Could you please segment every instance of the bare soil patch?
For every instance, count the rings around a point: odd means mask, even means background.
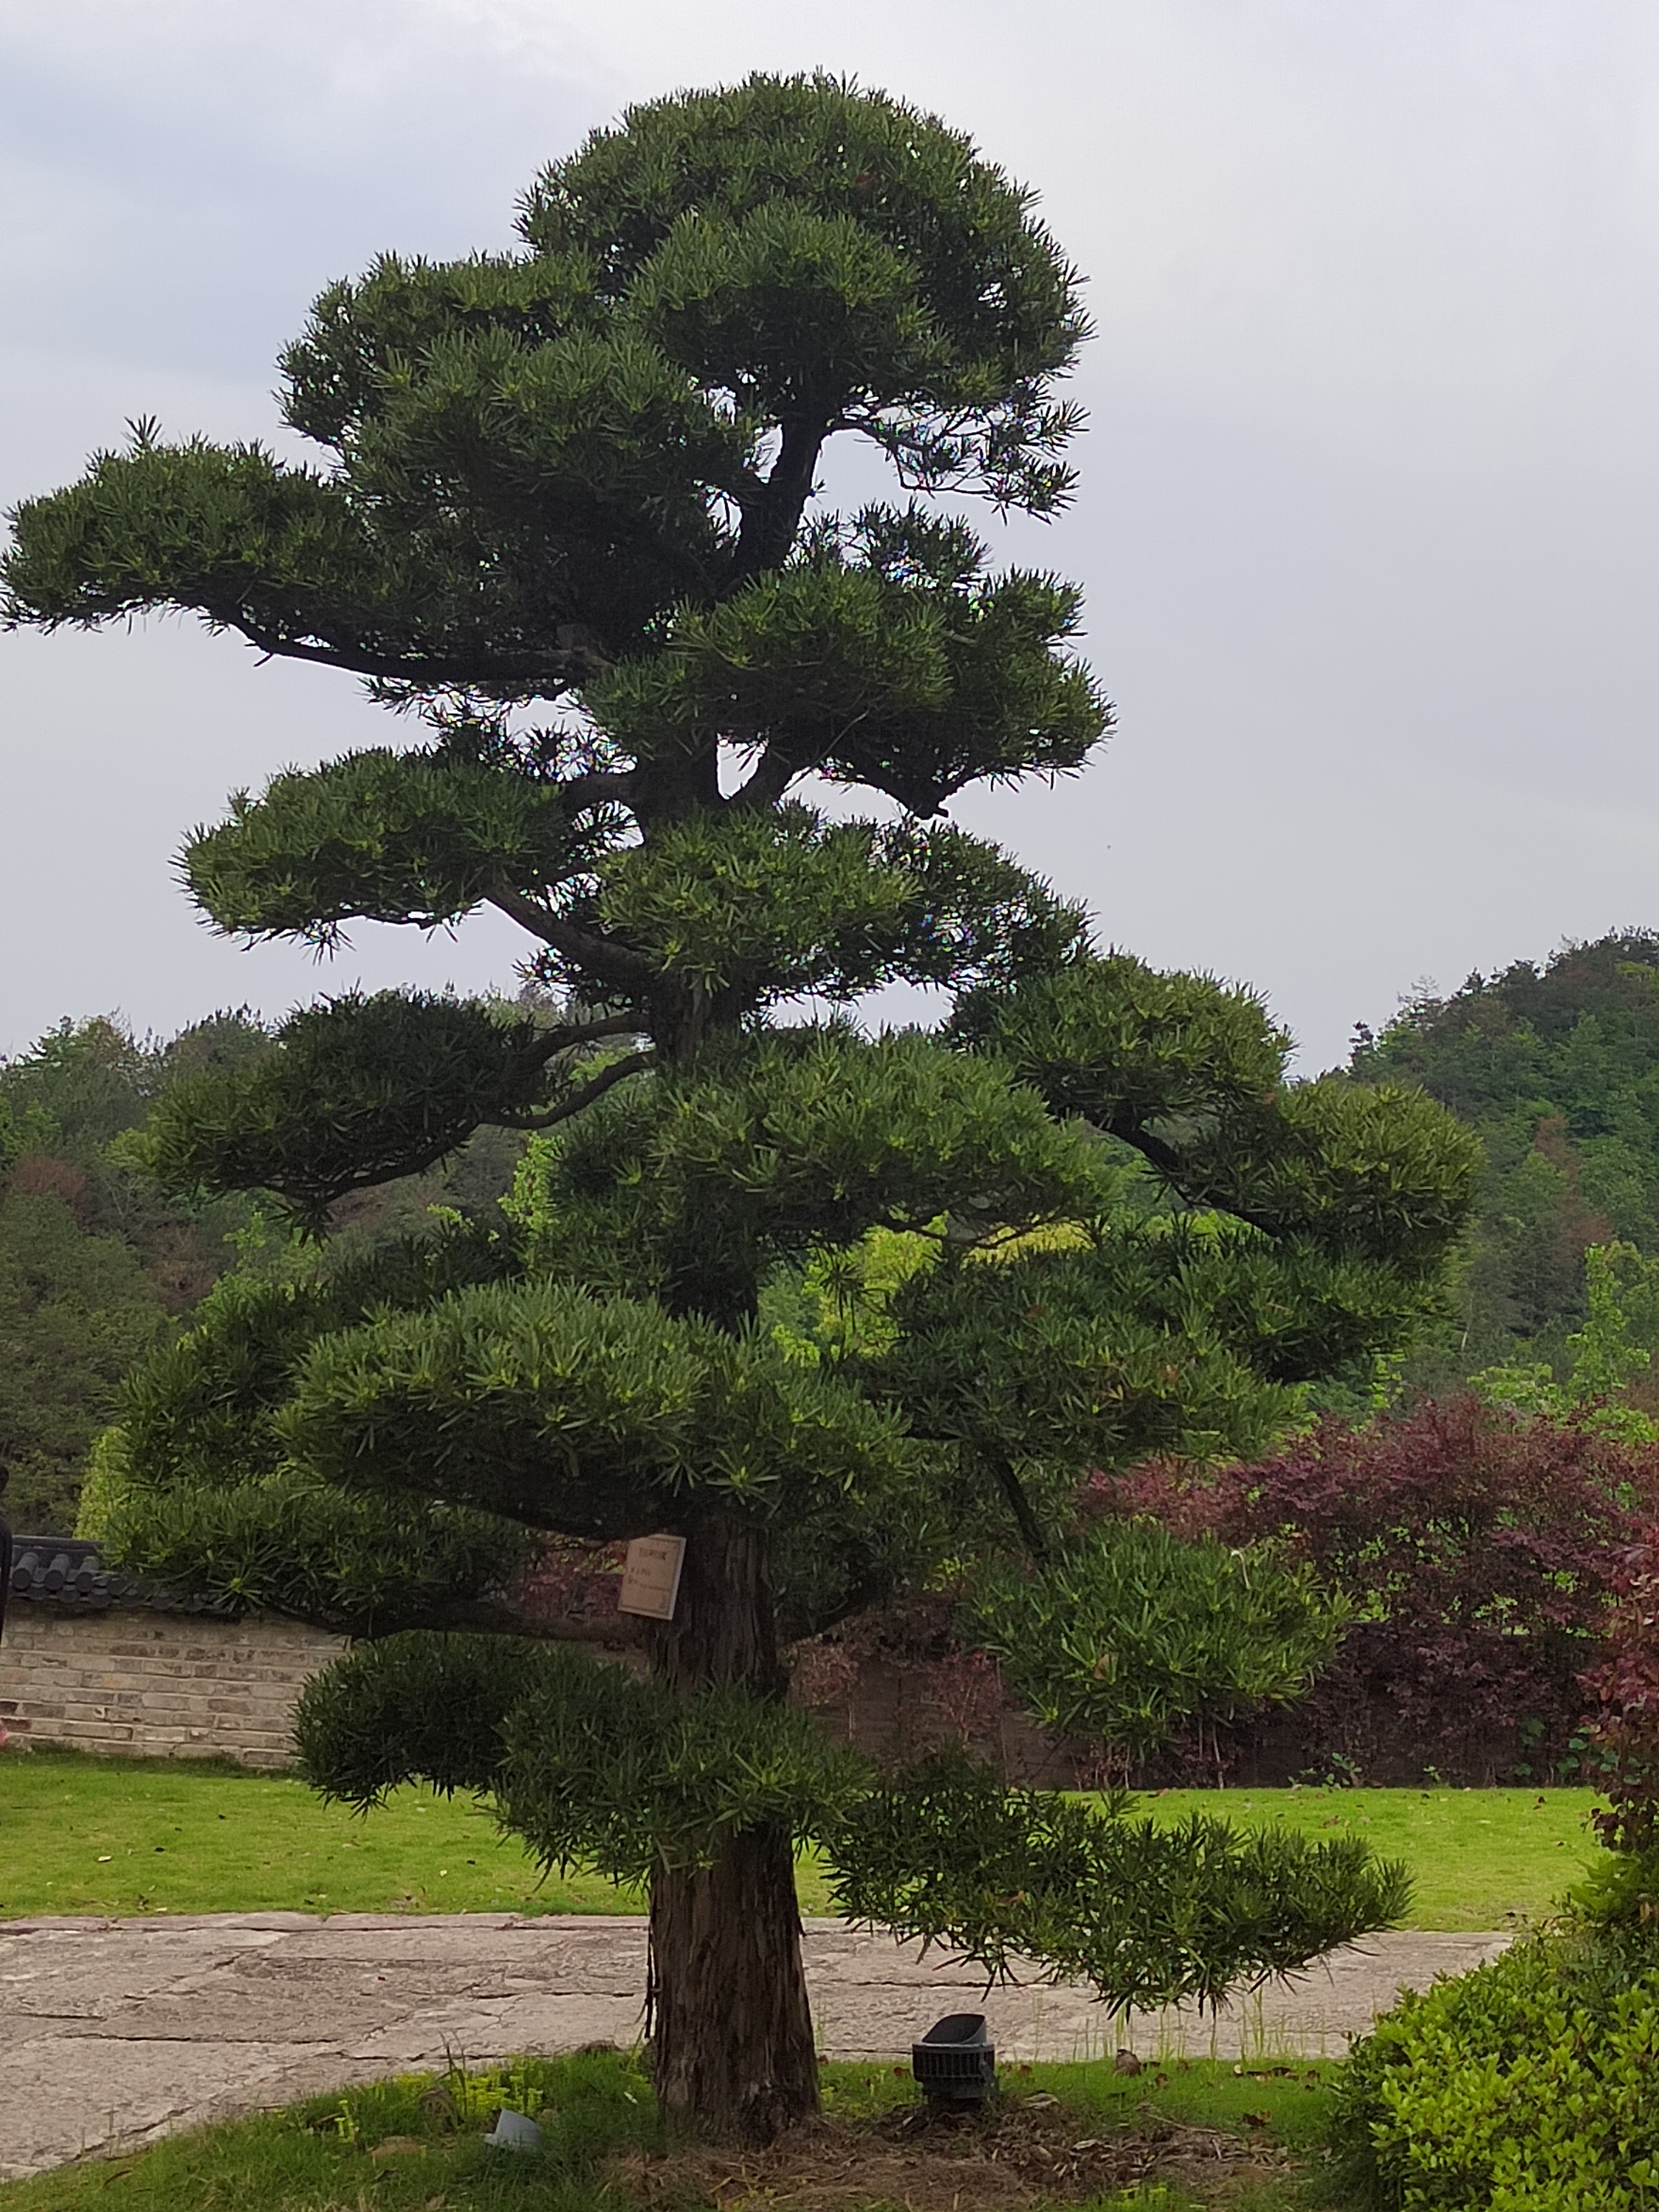
[[[629,2154],[610,2171],[644,2204],[710,2203],[727,2212],[766,2205],[799,2212],[842,2212],[854,2203],[902,2206],[906,2212],[1021,2212],[1021,2208],[1083,2202],[1151,2182],[1180,2185],[1206,2203],[1224,2203],[1245,2184],[1283,2174],[1291,2160],[1282,2146],[1219,2130],[1176,2124],[1146,2106],[1132,2125],[1090,2135],[1052,2099],[1000,2102],[983,2113],[943,2113],[911,2110],[860,2125],[826,2120],[794,2131],[763,2151],[678,2147],[665,2154]]]

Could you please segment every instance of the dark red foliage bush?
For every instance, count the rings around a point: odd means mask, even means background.
[[[1659,1540],[1650,1539],[1628,1553],[1615,1579],[1614,1596],[1597,1660],[1583,1678],[1598,1713],[1585,1762],[1585,1774],[1607,1797],[1607,1805],[1592,1815],[1593,1824],[1609,1849],[1628,1852],[1651,1851],[1659,1840]]]
[[[1338,1658],[1295,1718],[1307,1765],[1402,1781],[1435,1770],[1449,1779],[1545,1778],[1571,1757],[1587,1704],[1580,1678],[1595,1661],[1611,1596],[1632,1553],[1659,1510],[1659,1449],[1629,1447],[1579,1427],[1518,1418],[1466,1398],[1419,1407],[1363,1426],[1328,1421],[1273,1459],[1200,1475],[1157,1462],[1091,1486],[1101,1510],[1148,1512],[1180,1531],[1211,1530],[1231,1543],[1274,1540],[1348,1596],[1356,1611]]]

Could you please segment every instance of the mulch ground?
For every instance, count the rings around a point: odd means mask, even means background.
[[[764,2150],[676,2149],[671,2155],[632,2154],[612,2169],[628,2191],[644,2203],[702,2202],[734,2212],[750,2206],[787,2207],[790,2212],[838,2212],[852,2203],[901,2205],[908,2212],[1012,2212],[1033,2204],[1081,2202],[1147,2183],[1176,2184],[1206,2203],[1223,2203],[1245,2182],[1285,2172],[1290,2154],[1274,2143],[1212,2129],[1176,2124],[1146,2107],[1137,2124],[1098,2136],[1079,2135],[1077,2122],[1051,2100],[1037,2098],[1000,2105],[982,2113],[904,2112],[860,2126],[826,2121],[794,2131]]]

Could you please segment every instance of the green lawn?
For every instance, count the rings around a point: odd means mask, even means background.
[[[1499,1929],[1547,1915],[1599,1848],[1585,1825],[1597,1794],[1586,1789],[1504,1790],[1313,1789],[1170,1792],[1144,1802],[1156,1817],[1172,1819],[1194,1809],[1218,1811],[1240,1824],[1281,1821],[1316,1836],[1358,1833],[1383,1855],[1406,1862],[1415,1885],[1410,1927],[1450,1931]]]
[[[210,1762],[129,1761],[46,1750],[0,1759],[0,1917],[276,1910],[427,1912],[490,1911],[630,1912],[644,1909],[637,1897],[599,1880],[543,1881],[515,1839],[505,1838],[469,1798],[445,1799],[409,1788],[367,1816],[325,1803],[300,1782]]]
[[[597,1880],[542,1881],[517,1844],[497,1835],[489,1817],[465,1800],[446,1801],[410,1790],[365,1817],[325,1805],[299,1782],[220,1765],[104,1759],[46,1750],[0,1757],[0,1917],[263,1910],[639,1911],[641,1899]],[[1417,1887],[1412,1926],[1452,1930],[1500,1928],[1547,1913],[1592,1849],[1583,1822],[1595,1797],[1589,1790],[1294,1790],[1171,1791],[1141,1802],[1158,1819],[1172,1819],[1195,1807],[1249,1823],[1283,1819],[1316,1834],[1357,1832],[1410,1866]],[[801,1905],[811,1914],[831,1906],[821,1872],[809,1861],[800,1869]]]
[[[650,2084],[635,2054],[593,2053],[553,2060],[523,2059],[478,2076],[404,2077],[173,2138],[133,2156],[79,2164],[0,2187],[0,2212],[700,2212],[742,2199],[760,2205],[804,2197],[857,2212],[893,2212],[891,2164],[859,2187],[861,2153],[880,2155],[889,2139],[883,2118],[917,2100],[907,2067],[835,2064],[823,2069],[825,2112],[840,2128],[817,2148],[796,2149],[791,2170],[769,2173],[763,2155],[748,2154],[736,2173],[732,2155],[661,2156]],[[1326,2103],[1328,2068],[1315,2065],[1243,2070],[1216,2062],[1188,2062],[1128,2081],[1103,2064],[1006,2068],[1001,2125],[1053,2143],[1099,2151],[1117,2131],[1201,2126],[1294,2154],[1308,2147]],[[1222,2200],[1236,2212],[1289,2212],[1304,2201],[1294,2172],[1268,2164],[1244,2172],[1214,2166],[1220,2193],[1195,2198],[1177,2188],[1094,2195],[1093,2206],[1168,2212]],[[943,2154],[908,2148],[905,2201],[922,2212],[939,2212],[962,2197],[961,2140],[953,2130]],[[492,2153],[480,2140],[494,2108],[504,2103],[537,2116],[545,2133],[538,2154]],[[969,2200],[985,2208],[1040,2207],[1012,2176],[998,2190],[994,2166]]]

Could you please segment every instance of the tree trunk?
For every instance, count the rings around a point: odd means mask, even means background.
[[[659,2108],[669,2125],[713,2140],[761,2143],[819,2110],[817,2057],[803,1968],[791,1837],[768,1826],[738,1834],[711,1868],[658,1871],[651,1885],[650,1939],[655,2080]],[[658,1678],[688,1693],[714,1681],[738,1682],[759,1696],[781,1697],[787,1681],[778,1649],[763,1535],[738,1516],[717,1510],[690,1527],[675,1620],[649,1632]]]
[[[802,1964],[790,1837],[776,1829],[747,1831],[735,1837],[716,1864],[704,1870],[659,1872],[652,1883],[650,1942],[653,1990],[654,2073],[659,2109],[669,2125],[708,2139],[760,2144],[819,2110],[817,2066]]]

